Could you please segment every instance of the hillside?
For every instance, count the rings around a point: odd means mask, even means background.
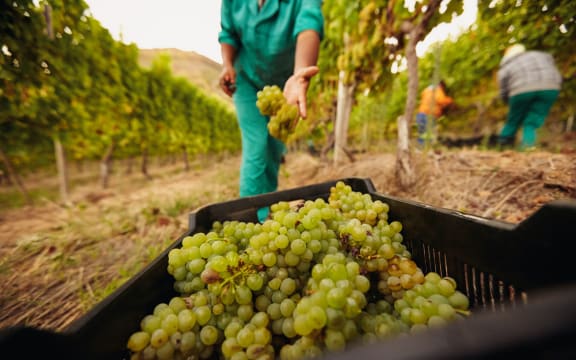
[[[231,99],[224,94],[218,87],[218,79],[221,69],[221,65],[206,57],[197,53],[190,51],[184,51],[172,48],[165,49],[139,49],[139,56],[140,65],[145,68],[149,68],[153,62],[155,58],[162,54],[167,54],[171,59],[172,68],[174,76],[182,77],[189,80],[193,84],[204,90],[209,94],[216,96],[228,103],[231,104]]]

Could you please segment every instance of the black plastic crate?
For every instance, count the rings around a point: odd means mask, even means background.
[[[384,350],[388,359],[415,358],[478,357],[520,353],[534,346],[533,338],[519,331],[528,325],[538,327],[538,322],[549,324],[535,336],[545,344],[547,338],[576,327],[576,309],[566,306],[564,299],[576,301],[576,290],[570,287],[576,283],[576,272],[573,267],[570,241],[576,240],[576,201],[555,201],[547,204],[529,218],[517,225],[482,218],[385,195],[378,193],[370,179],[360,178],[347,178],[209,205],[190,214],[189,229],[144,269],[60,334],[31,328],[16,327],[0,331],[0,345],[3,354],[17,351],[21,357],[52,354],[60,358],[95,359],[126,359],[126,342],[131,333],[138,330],[140,320],[158,304],[178,295],[173,289],[173,278],[167,273],[168,251],[180,246],[183,237],[196,233],[209,231],[214,220],[235,220],[256,222],[256,209],[281,201],[304,199],[328,198],[332,186],[339,180],[351,186],[354,191],[368,193],[390,205],[389,219],[402,222],[404,241],[417,264],[426,272],[433,271],[456,278],[459,289],[468,295],[474,315],[468,319],[438,330],[392,340],[384,343],[352,350],[332,357],[350,359],[360,354],[380,358]],[[546,308],[542,302],[566,313],[562,320],[542,314]],[[492,331],[488,329],[502,329],[501,322],[513,325],[518,322],[518,333]],[[468,346],[465,340],[476,336],[491,344]],[[453,348],[434,337],[452,337]],[[567,287],[556,296],[545,296],[559,286]],[[424,353],[414,350],[402,351],[403,346],[427,349]],[[576,353],[576,346],[566,342],[568,352]],[[463,334],[467,335],[462,340],[457,338]],[[536,301],[532,301],[532,294],[536,294]],[[506,347],[506,333],[510,341]],[[544,292],[541,301],[537,295]],[[29,346],[32,342],[42,346]],[[565,327],[568,320],[571,326]]]

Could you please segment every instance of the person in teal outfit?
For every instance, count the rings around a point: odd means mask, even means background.
[[[223,70],[219,79],[222,90],[233,99],[241,132],[242,146],[242,156],[239,189],[240,197],[251,196],[276,191],[278,186],[278,176],[282,158],[286,151],[285,144],[270,135],[267,128],[269,118],[262,115],[256,105],[257,92],[267,85],[276,85],[283,89],[284,96],[289,103],[297,105],[302,118],[306,118],[306,95],[311,77],[318,73],[317,62],[320,42],[323,36],[324,20],[321,7],[322,0],[223,0],[221,7],[221,30],[218,35],[223,63]],[[261,209],[258,214],[260,222],[268,215],[268,209]]]
[[[503,101],[509,105],[509,110],[505,124],[500,133],[499,143],[504,146],[509,146],[515,143],[516,134],[522,127],[522,140],[519,148],[525,150],[533,149],[536,145],[537,131],[544,124],[552,106],[558,98],[561,87],[562,77],[551,54],[542,51],[534,50],[527,51],[523,44],[515,44],[507,48],[498,68],[498,79],[500,95]]]

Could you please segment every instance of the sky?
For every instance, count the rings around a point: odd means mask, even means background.
[[[92,14],[104,27],[108,29],[113,37],[126,43],[134,43],[141,49],[161,48],[176,48],[187,51],[194,51],[221,64],[220,47],[217,39],[220,28],[220,10],[221,0],[85,0]]]
[[[89,7],[92,14],[104,27],[108,29],[113,37],[126,43],[134,43],[141,49],[162,48],[176,48],[187,51],[193,51],[209,58],[216,62],[221,63],[220,49],[217,37],[220,30],[220,10],[221,0],[85,0]],[[459,28],[468,26],[475,21],[476,15],[477,0],[464,0],[465,6],[464,13],[453,21],[452,25],[442,25],[434,29],[429,37],[418,45],[417,50],[419,55],[423,54],[430,44],[457,32]]]

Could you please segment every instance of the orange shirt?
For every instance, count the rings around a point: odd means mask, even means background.
[[[440,86],[436,86],[434,93],[435,97],[433,101],[432,98],[433,86],[429,86],[422,91],[420,104],[418,112],[424,113],[428,115],[431,114],[430,108],[433,107],[432,115],[433,115],[437,118],[441,116],[444,108],[452,103],[453,99],[445,94],[443,90]]]

